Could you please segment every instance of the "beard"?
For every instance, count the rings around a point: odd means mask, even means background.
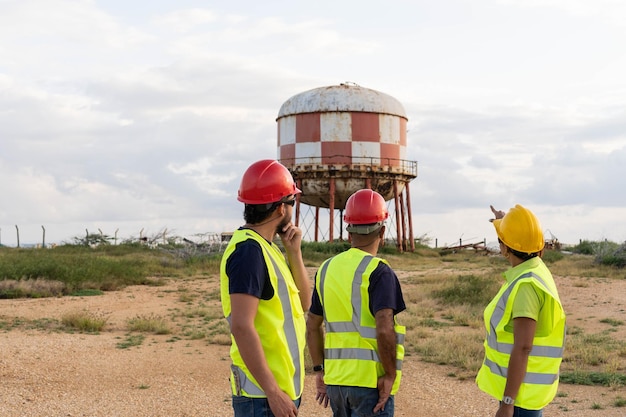
[[[276,233],[280,235],[283,234],[283,228],[288,225],[291,221],[291,216],[288,216],[286,212],[283,218],[282,218],[280,222],[277,226],[276,229]]]

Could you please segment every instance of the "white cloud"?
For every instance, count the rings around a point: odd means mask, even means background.
[[[489,203],[505,208],[520,202],[538,210],[543,224],[562,240],[582,237],[624,239],[626,227],[614,218],[626,218],[626,200],[620,190],[626,160],[626,87],[623,82],[626,60],[622,54],[626,28],[617,18],[625,14],[621,2],[483,0],[478,2],[392,1],[382,8],[366,2],[279,3],[237,2],[214,3],[160,1],[143,3],[49,0],[0,1],[0,190],[6,203],[0,210],[0,227],[5,231],[17,223],[36,240],[43,224],[50,225],[49,239],[61,239],[59,229],[105,228],[135,234],[142,228],[154,231],[167,227],[186,233],[228,230],[241,224],[241,206],[235,195],[243,170],[255,159],[276,157],[276,116],[282,103],[301,91],[348,81],[392,95],[404,104],[409,120],[408,157],[419,162],[419,176],[411,186],[416,234],[428,233],[450,243],[462,236],[489,237]]]
[[[60,78],[67,82],[66,76],[79,77],[87,72],[104,73],[107,69],[120,66],[119,59],[132,58],[133,54],[126,53],[153,41],[153,35],[132,26],[126,26],[112,16],[97,8],[92,1],[82,0],[25,0],[23,1],[5,1],[0,4],[0,36],[2,40],[0,48],[4,58],[0,68],[7,68],[18,77],[31,77],[39,82]]]
[[[195,161],[180,165],[176,164],[172,164],[168,165],[168,169],[177,175],[180,175],[195,183],[200,190],[210,196],[221,197],[232,197],[233,193],[232,190],[223,189],[219,186],[229,185],[238,178],[232,173],[224,175],[212,173],[211,170],[215,168],[218,164],[206,157]]]
[[[209,10],[201,9],[185,9],[183,10],[178,10],[163,16],[156,17],[153,21],[156,25],[161,26],[167,29],[172,29],[178,32],[184,33],[196,30],[200,27],[207,25],[216,21],[217,17],[215,13]]]
[[[618,25],[624,25],[623,17],[626,13],[626,4],[620,0],[595,0],[593,3],[586,0],[498,0],[499,3],[525,8],[549,8],[563,11],[577,17],[586,19],[593,18],[599,18],[607,22]]]

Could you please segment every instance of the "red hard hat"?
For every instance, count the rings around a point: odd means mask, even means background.
[[[383,197],[375,191],[368,189],[362,189],[357,191],[347,199],[344,217],[344,221],[349,224],[354,225],[371,224],[384,221],[388,218],[388,211]]]
[[[292,176],[286,167],[275,160],[261,160],[254,163],[247,169],[242,178],[238,193],[238,200],[246,204],[258,205],[276,202],[287,196],[297,194],[302,192],[296,186]]]

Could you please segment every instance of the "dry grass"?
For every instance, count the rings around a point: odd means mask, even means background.
[[[93,333],[99,332],[103,330],[109,318],[104,313],[87,311],[86,309],[81,311],[75,311],[64,313],[61,319],[61,323],[68,328],[77,330],[82,332]]]
[[[487,302],[494,296],[502,282],[501,274],[509,266],[500,256],[482,256],[472,252],[463,252],[442,256],[434,250],[421,249],[414,253],[382,253],[397,273],[402,285],[407,308],[398,318],[399,322],[407,327],[406,347],[407,355],[415,355],[429,362],[452,365],[458,368],[458,378],[465,378],[479,370],[483,351],[482,342],[484,335],[482,313]],[[222,315],[219,297],[219,274],[214,271],[209,274],[201,273],[175,278],[179,284],[178,290],[167,290],[176,293],[181,307],[172,308],[167,315],[143,314],[128,320],[126,328],[132,332],[172,335],[173,339],[204,340],[209,344],[230,345],[228,325]],[[614,375],[626,370],[626,346],[622,341],[623,320],[600,313],[598,317],[585,317],[578,326],[570,325],[562,371],[566,373],[593,373],[605,375],[604,381],[615,381]],[[623,270],[595,264],[591,256],[571,255],[548,264],[555,277],[570,277],[574,287],[584,290],[592,290],[596,284],[626,277]],[[99,332],[106,326],[107,318],[103,314],[86,311],[67,313],[63,318],[63,325],[68,329],[90,332]],[[40,279],[18,281],[5,280],[0,283],[6,289],[28,285],[27,293],[62,293],[62,283]],[[200,291],[190,290],[197,279],[210,284]],[[324,253],[317,256],[322,260],[309,261],[311,271],[330,254]],[[592,331],[586,324],[594,320],[597,329]],[[18,326],[7,322],[5,328]],[[131,344],[138,342],[133,339],[124,344]]]
[[[386,257],[400,277],[407,308],[399,317],[399,321],[407,327],[407,354],[416,354],[426,361],[456,366],[459,370],[457,376],[462,379],[474,375],[480,367],[483,357],[483,309],[503,283],[501,275],[509,266],[500,256],[478,256],[474,254],[458,253],[444,256],[440,259],[407,255]],[[582,328],[570,326],[562,369],[563,374],[574,373],[578,375],[594,374],[596,383],[618,385],[623,381],[615,376],[626,369],[626,345],[616,333],[623,324],[622,320],[611,318],[594,318],[596,322],[605,324],[608,329],[587,334]],[[593,263],[593,259],[588,256],[575,255],[562,258],[548,265],[557,280],[562,273],[575,278],[574,286],[581,288],[593,288],[594,280],[623,279],[623,271]]]
[[[154,314],[150,314],[148,315],[138,315],[128,320],[127,323],[128,330],[133,331],[163,335],[171,333],[170,323],[162,316]]]
[[[66,287],[64,283],[59,281],[40,278],[31,279],[30,277],[26,279],[18,280],[10,279],[0,280],[0,293],[3,298],[21,298],[25,297],[36,298],[40,298],[62,296]]]

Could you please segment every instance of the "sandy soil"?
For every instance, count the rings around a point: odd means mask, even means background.
[[[197,279],[182,281],[170,280],[162,287],[134,286],[100,296],[45,299],[0,300],[0,416],[10,417],[15,416],[232,416],[228,384],[228,346],[208,344],[206,339],[192,340],[181,335],[148,335],[141,345],[123,349],[117,346],[129,336],[125,323],[129,318],[152,314],[169,317],[187,309],[194,294],[215,294],[215,280]],[[406,357],[402,385],[396,399],[396,416],[490,416],[495,414],[496,402],[478,390],[472,380],[460,381],[449,376],[450,368],[421,362],[415,357]],[[599,279],[591,281],[572,278],[561,278],[558,284],[571,325],[587,329],[591,326],[604,326],[598,320],[608,318],[626,321],[625,307],[626,281]],[[617,398],[626,398],[626,389],[583,387],[561,384],[560,394],[544,412],[545,416],[580,417],[586,416],[621,417],[626,416],[626,408],[617,408],[613,404]],[[99,334],[85,334],[45,329],[41,319],[60,319],[65,313],[84,310],[99,312],[108,316],[107,327]],[[331,411],[314,403],[314,379],[308,374],[300,416],[331,416]],[[11,325],[16,319],[23,323],[19,326]]]

